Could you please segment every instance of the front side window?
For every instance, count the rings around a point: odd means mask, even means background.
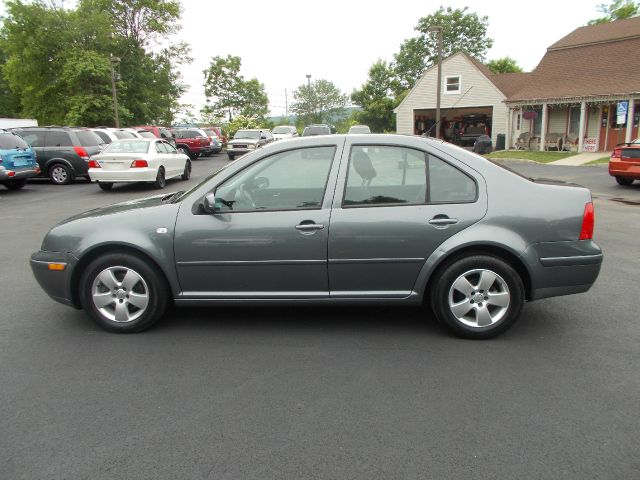
[[[274,210],[320,209],[323,200],[329,173],[336,150],[334,146],[298,149],[283,152],[264,158],[233,176],[218,187],[215,192],[217,206],[221,212]]]
[[[450,94],[461,93],[461,81],[460,76],[447,76],[445,80],[445,93]]]
[[[351,150],[343,203],[343,207],[388,206],[417,205],[429,203],[453,203],[474,202],[477,197],[477,189],[475,181],[457,168],[438,158],[421,151],[408,148],[391,146],[354,146]]]

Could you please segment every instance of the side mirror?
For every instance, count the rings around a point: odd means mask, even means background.
[[[215,214],[216,212],[216,200],[214,192],[210,192],[205,195],[203,199],[203,209],[205,213],[210,214]]]

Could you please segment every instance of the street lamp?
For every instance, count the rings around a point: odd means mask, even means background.
[[[440,138],[440,120],[441,122],[440,113],[441,97],[442,75],[442,55],[443,33],[443,26],[433,26],[428,29],[429,32],[436,32],[438,35],[437,45],[438,55],[437,76],[436,105],[436,121],[435,125],[436,131],[436,138]]]
[[[121,61],[119,57],[111,56],[110,59],[111,76],[112,90],[113,101],[114,111],[115,127],[119,129],[119,118],[117,97],[116,84],[116,71]]]

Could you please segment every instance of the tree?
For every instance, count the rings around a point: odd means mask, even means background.
[[[640,3],[637,3],[631,0],[613,0],[610,5],[602,4],[598,5],[597,10],[604,16],[592,20],[588,22],[588,25],[607,23],[612,21],[626,19],[638,16],[640,13]]]
[[[518,66],[517,61],[507,56],[501,58],[489,61],[486,65],[493,74],[510,73],[522,72],[522,68]]]
[[[493,44],[493,40],[487,37],[488,16],[479,17],[476,13],[468,12],[468,6],[461,9],[445,8],[441,6],[436,12],[420,19],[415,29],[420,35],[406,40],[400,47],[400,51],[394,55],[394,67],[398,81],[403,88],[411,88],[424,70],[437,61],[438,50],[437,43],[437,33],[428,31],[433,27],[440,26],[443,30],[443,42],[442,49],[444,57],[463,50],[479,60],[484,60],[487,51]]]
[[[268,114],[268,99],[263,85],[256,78],[246,81],[240,73],[241,63],[240,57],[229,55],[225,58],[218,56],[212,58],[210,65],[204,72],[205,80],[204,85],[207,104],[202,111],[203,116],[211,118],[220,118],[227,116],[230,123],[235,115],[239,115],[261,119]]]
[[[380,132],[391,131],[395,129],[395,118],[393,112],[395,105],[394,96],[399,87],[395,77],[395,73],[392,67],[386,62],[382,60],[378,60],[370,67],[366,83],[358,90],[354,90],[351,95],[351,99],[354,104],[362,107],[362,111],[354,112],[354,119],[360,123],[368,125],[373,132]]]
[[[348,96],[344,94],[330,81],[323,79],[317,79],[309,85],[300,85],[293,93],[293,101],[291,107],[292,112],[304,118],[307,124],[314,123],[331,123],[337,117],[344,115],[344,110],[349,102]]]

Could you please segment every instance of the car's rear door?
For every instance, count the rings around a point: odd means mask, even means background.
[[[419,273],[427,258],[447,239],[481,219],[486,211],[486,196],[481,178],[476,179],[470,171],[465,171],[462,165],[455,165],[418,148],[406,148],[400,139],[376,139],[369,141],[348,137],[345,145],[342,165],[331,218],[328,256],[331,297],[359,298],[374,297],[404,298],[411,295]]]

